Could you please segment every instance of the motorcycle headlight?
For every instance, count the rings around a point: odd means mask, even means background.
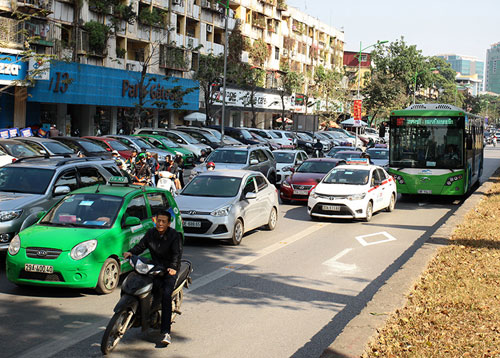
[[[70,256],[75,260],[79,260],[87,256],[96,249],[97,245],[97,240],[89,240],[76,245],[71,251]]]
[[[20,217],[23,211],[24,210],[13,210],[11,211],[0,211],[0,222],[3,222],[12,220],[17,218]]]
[[[20,239],[18,235],[15,235],[13,239],[11,241],[8,248],[8,251],[11,256],[13,256],[17,254],[19,252],[21,245]]]
[[[348,200],[361,200],[365,198],[366,194],[367,193],[360,193],[358,194],[349,195],[348,198],[347,196]]]
[[[140,260],[138,260],[134,268],[138,273],[142,274],[146,274],[155,266],[143,262]]]
[[[291,188],[291,186],[287,181],[283,181],[281,185],[286,188]]]
[[[221,208],[215,210],[210,213],[210,215],[218,217],[222,216],[226,216],[229,215],[229,212],[232,206],[233,205],[228,205]]]

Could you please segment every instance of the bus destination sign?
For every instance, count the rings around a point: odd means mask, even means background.
[[[409,118],[397,118],[397,125],[414,125],[435,126],[449,126],[454,125],[455,121],[451,118],[430,118],[413,117]]]

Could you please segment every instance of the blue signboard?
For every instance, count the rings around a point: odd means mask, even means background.
[[[13,54],[0,53],[0,85],[7,85],[12,84],[13,81],[17,81],[24,80],[26,76],[28,65],[28,63],[22,61],[20,56]]]
[[[124,107],[135,107],[139,102],[139,84],[141,77],[140,72],[122,70],[97,66],[74,63],[56,62],[51,64],[49,80],[38,80],[35,86],[29,90],[28,102],[58,103]],[[148,74],[144,82],[147,86],[144,106],[148,108],[157,108],[191,110],[199,110],[199,82],[187,79]],[[183,94],[179,102],[179,94]],[[185,95],[184,91],[190,92]]]

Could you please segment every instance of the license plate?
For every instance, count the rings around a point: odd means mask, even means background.
[[[184,227],[188,227],[201,228],[201,222],[199,221],[183,221],[183,225]]]
[[[53,273],[53,266],[46,265],[30,264],[25,264],[25,271],[30,272],[46,273],[50,274]]]
[[[322,208],[323,210],[328,211],[340,211],[341,209],[341,207],[337,205],[323,205]]]
[[[307,190],[294,190],[293,193],[295,195],[308,195],[309,191]]]
[[[418,193],[421,194],[432,194],[432,190],[418,190]]]

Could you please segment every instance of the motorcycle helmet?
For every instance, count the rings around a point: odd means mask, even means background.
[[[211,170],[215,169],[215,163],[213,162],[208,162],[206,165],[207,170]]]

